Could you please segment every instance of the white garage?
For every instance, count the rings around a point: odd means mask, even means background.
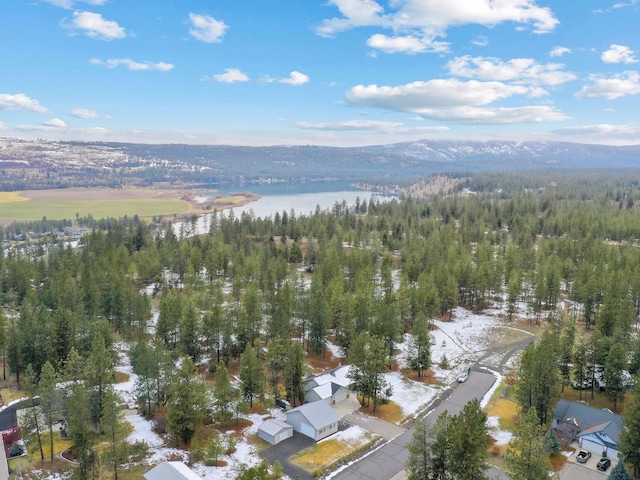
[[[258,437],[274,445],[293,436],[293,426],[283,421],[275,419],[270,419],[261,424],[258,429]]]

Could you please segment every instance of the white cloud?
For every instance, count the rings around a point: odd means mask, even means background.
[[[399,122],[392,122],[369,120],[347,120],[349,121],[333,122],[297,122],[296,126],[303,129],[332,131],[370,130],[381,131],[388,131],[403,126],[403,124]]]
[[[324,20],[316,29],[316,33],[322,36],[332,36],[342,31],[360,27],[374,27],[392,29],[395,37],[371,36],[368,43],[375,48],[381,47],[386,52],[420,53],[426,51],[442,51],[427,48],[420,50],[415,39],[432,39],[424,42],[428,45],[434,44],[433,39],[444,35],[449,27],[470,24],[477,24],[489,27],[505,22],[514,22],[520,25],[532,25],[535,33],[548,33],[559,24],[552,11],[547,7],[539,7],[534,0],[500,0],[502,1],[476,0],[471,2],[467,0],[394,0],[389,2],[391,9],[387,12],[381,4],[373,0],[329,0],[329,4],[338,8],[342,16]],[[398,48],[409,43],[405,48]],[[436,42],[435,46],[443,47]]]
[[[7,129],[6,125],[2,122],[0,122],[0,130],[5,130]]]
[[[266,75],[261,77],[261,81],[268,83],[279,83],[291,85],[295,86],[299,86],[309,82],[310,79],[307,75],[297,71],[291,71],[288,78],[277,78]]]
[[[248,75],[238,69],[232,68],[224,69],[224,73],[220,74],[216,74],[211,77],[206,77],[202,80],[213,80],[219,82],[225,83],[229,83],[244,82],[249,81]]]
[[[101,14],[90,12],[73,12],[73,18],[70,24],[63,24],[64,27],[75,30],[79,30],[89,37],[107,41],[125,38],[127,35],[124,29],[117,22],[104,19]]]
[[[100,116],[97,112],[92,110],[81,108],[76,108],[71,110],[70,115],[76,117],[76,118],[87,119],[92,119],[99,118]]]
[[[53,118],[53,119],[45,121],[42,124],[45,126],[57,128],[64,128],[66,127],[66,123],[62,120],[58,118]]]
[[[486,36],[482,35],[480,35],[470,42],[477,46],[486,46],[489,44],[489,40]]]
[[[570,127],[566,127],[558,129],[552,130],[551,133],[561,135],[573,135],[580,136],[584,135],[627,137],[635,137],[640,136],[640,127],[636,126],[626,125],[598,124],[588,125]]]
[[[72,8],[74,4],[79,2],[76,0],[45,0],[46,2],[59,7],[62,8],[68,9]],[[100,6],[106,4],[108,0],[80,0],[85,3],[96,6]]]
[[[595,75],[591,77],[592,83],[583,87],[583,88],[573,96],[576,98],[605,98],[611,100],[627,95],[635,95],[640,94],[640,73],[636,71],[627,71],[620,74],[617,74],[610,78],[603,78]]]
[[[190,13],[189,18],[192,28],[188,31],[193,37],[200,41],[208,43],[220,43],[228,27],[223,21],[219,21],[208,15]]]
[[[426,52],[444,52],[448,51],[449,43],[447,42],[436,41],[432,38],[419,38],[411,35],[405,36],[397,36],[391,37],[381,34],[374,34],[366,41],[369,47],[381,50],[387,53],[403,53],[414,54]]]
[[[154,62],[137,62],[127,58],[102,60],[94,58],[90,60],[90,63],[94,65],[103,65],[111,69],[115,68],[121,65],[126,66],[129,70],[136,71],[161,71],[165,72],[173,69],[175,65],[163,62],[152,63]]]
[[[631,0],[627,2],[619,2],[613,5],[612,8],[616,9],[619,8],[623,8],[628,6],[632,6],[636,4],[638,0]]]
[[[48,112],[48,109],[40,105],[38,101],[27,96],[27,95],[21,93],[19,94],[0,94],[0,110],[26,110],[38,113],[44,113]]]
[[[450,73],[456,76],[486,80],[509,81],[524,83],[547,85],[557,85],[577,79],[574,74],[562,71],[565,65],[555,63],[541,64],[530,58],[517,58],[504,62],[496,58],[488,57],[473,57],[468,56],[457,57],[448,62],[446,66]]]
[[[602,53],[601,60],[606,63],[626,63],[626,64],[639,62],[634,55],[634,51],[628,47],[622,45],[612,44],[609,49]]]
[[[415,134],[438,133],[449,130],[447,126],[417,127],[408,127],[400,122],[394,122],[370,120],[347,120],[349,121],[331,122],[297,122],[295,125],[299,128],[309,130],[332,131],[376,131],[385,133],[406,134]]]
[[[557,46],[553,48],[549,54],[552,57],[560,57],[566,54],[572,53],[571,49],[570,48],[561,46]]]
[[[511,85],[500,82],[481,82],[473,80],[464,82],[456,79],[436,79],[426,82],[415,82],[399,86],[358,85],[349,90],[345,98],[353,105],[378,108],[395,111],[416,113],[425,118],[441,121],[454,121],[466,123],[509,123],[565,120],[566,116],[548,106],[534,106],[491,108],[483,106],[517,95],[535,95],[539,93],[539,89],[518,85]]]
[[[470,105],[485,105],[515,95],[526,95],[531,90],[523,86],[509,85],[499,82],[480,82],[472,80],[465,82],[455,79],[434,79],[426,82],[418,81],[396,87],[371,85],[358,85],[350,89],[346,95],[347,100],[354,105],[367,106],[397,111],[403,111],[420,113],[423,108],[429,108],[452,107]]]

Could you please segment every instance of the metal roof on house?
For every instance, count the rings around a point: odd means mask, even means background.
[[[588,427],[582,430],[579,436],[581,437],[587,435],[595,436],[605,445],[617,447],[618,439],[621,429],[616,425],[614,421],[610,421],[606,422],[602,422]],[[613,440],[613,444],[608,440]]]
[[[317,430],[332,424],[340,420],[340,418],[328,404],[323,401],[317,401],[305,404],[286,412],[287,418],[292,414],[298,412],[304,416],[308,423],[312,425]]]
[[[607,409],[600,409],[576,402],[572,402],[562,399],[558,403],[554,411],[555,419],[564,420],[568,418],[575,418],[579,423],[581,430],[581,434],[585,434],[589,430],[596,427],[601,428],[598,431],[602,430],[602,425],[606,424],[606,432],[609,437],[616,442],[622,429],[622,424],[620,416]]]
[[[351,367],[350,365],[344,365],[320,374],[315,375],[308,379],[308,383],[311,382],[311,383],[315,382],[316,385],[323,385],[329,383],[334,383],[343,387],[348,388],[352,381],[347,377]]]
[[[259,426],[259,430],[264,432],[271,436],[275,436],[282,431],[288,429],[293,429],[293,427],[287,423],[281,420],[275,419],[269,419],[264,422]]]
[[[203,479],[199,476],[183,463],[178,461],[167,461],[162,463],[161,463],[143,475],[146,480],[201,480]]]

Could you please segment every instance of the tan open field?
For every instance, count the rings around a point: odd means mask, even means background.
[[[215,191],[207,190],[194,191],[179,189],[145,189],[141,188],[125,189],[87,188],[73,188],[71,189],[60,189],[13,192],[0,192],[0,222],[9,223],[13,221],[49,219],[74,219],[78,216],[83,217],[90,214],[96,219],[108,217],[116,218],[137,215],[141,217],[164,216],[190,216],[238,206],[260,198],[251,194],[241,194],[225,197],[218,196],[203,202],[197,202],[197,197],[215,195]]]

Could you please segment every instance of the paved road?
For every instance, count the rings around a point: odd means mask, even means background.
[[[400,472],[405,466],[408,455],[407,447],[412,439],[414,428],[412,427],[397,437],[332,477],[335,480],[386,480],[390,479]],[[448,398],[442,398],[439,404],[434,409],[430,411],[426,419],[429,424],[435,423],[439,415],[446,410],[453,415],[458,414],[469,401],[475,398],[479,400],[487,393],[496,380],[493,375],[482,372],[472,371],[467,382],[458,386]]]

